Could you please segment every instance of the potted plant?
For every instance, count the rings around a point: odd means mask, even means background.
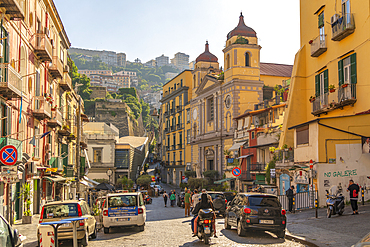
[[[31,199],[31,191],[30,184],[26,183],[22,186],[20,193],[19,191],[19,198],[21,198],[24,202],[24,212],[22,218],[22,224],[31,224],[32,222],[32,216],[30,208],[31,202],[30,197]]]
[[[343,84],[342,83],[342,88],[344,88],[348,87],[349,84],[347,83]]]
[[[309,101],[311,103],[315,101],[316,97],[314,96],[310,96]]]
[[[335,92],[335,86],[333,85],[329,85],[329,92],[331,93]]]

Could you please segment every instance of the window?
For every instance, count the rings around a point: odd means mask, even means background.
[[[191,140],[189,139],[191,138],[190,133],[191,133],[190,130],[187,130],[187,143],[189,144]]]
[[[207,108],[208,121],[210,121],[214,120],[214,100],[213,98],[209,98],[207,101],[207,105],[208,107],[207,106],[208,110]]]
[[[344,84],[356,84],[357,82],[357,76],[356,53],[353,54],[339,61],[338,62],[339,87],[340,86]]]
[[[190,123],[190,109],[187,109],[186,118],[187,123]]]
[[[250,56],[248,52],[246,52],[245,55],[245,65],[246,67],[250,67]]]
[[[101,163],[102,159],[102,148],[93,148],[93,162],[96,163]]]
[[[328,70],[326,70],[321,73],[315,76],[315,96],[318,97],[325,94],[326,93],[328,93]]]
[[[309,142],[309,125],[307,125],[296,129],[296,141],[297,145],[306,144],[310,143]]]

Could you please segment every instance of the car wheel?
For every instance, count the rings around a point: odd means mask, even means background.
[[[96,239],[97,237],[97,231],[96,226],[95,224],[94,231],[91,235],[91,239]]]
[[[280,238],[284,238],[285,236],[285,231],[283,230],[284,231],[280,231],[276,232],[277,237]]]
[[[145,227],[145,225],[141,225],[143,226],[139,226],[139,231],[144,231]]]
[[[224,225],[225,229],[231,229],[231,227],[228,223],[228,217],[225,216]]]
[[[104,234],[109,234],[109,228],[104,227]]]
[[[237,232],[238,236],[245,236],[246,232],[242,225],[241,221],[239,220],[238,219],[237,228]]]

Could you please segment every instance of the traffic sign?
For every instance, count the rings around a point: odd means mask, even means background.
[[[236,167],[232,169],[232,174],[237,177],[238,176],[242,175],[241,174],[241,169],[237,167]]]
[[[6,145],[8,146],[4,146],[0,151],[0,161],[5,165],[11,166],[15,164],[17,161],[18,156],[17,151],[17,149],[12,145]]]

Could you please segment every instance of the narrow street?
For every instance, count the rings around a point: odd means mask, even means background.
[[[111,229],[109,234],[105,234],[100,230],[97,239],[89,241],[89,246],[94,247],[141,246],[204,246],[205,244],[196,237],[192,238],[190,227],[191,217],[184,217],[184,209],[180,207],[164,207],[163,197],[153,198],[153,204],[147,205],[147,219],[144,232],[140,232],[137,228],[123,228]],[[237,235],[236,228],[229,230],[224,230],[224,222],[223,218],[218,218],[216,227],[218,234],[218,239],[211,238],[210,244],[214,246],[293,246],[305,246],[293,241],[278,239],[272,234],[261,232],[248,233],[246,237],[240,237]],[[25,247],[33,247],[37,246],[36,237],[36,232],[37,222],[35,219],[33,225],[24,225],[20,224],[15,226],[21,233],[26,236]],[[162,184],[167,192],[171,190],[169,186]],[[60,246],[70,246],[69,242]]]

